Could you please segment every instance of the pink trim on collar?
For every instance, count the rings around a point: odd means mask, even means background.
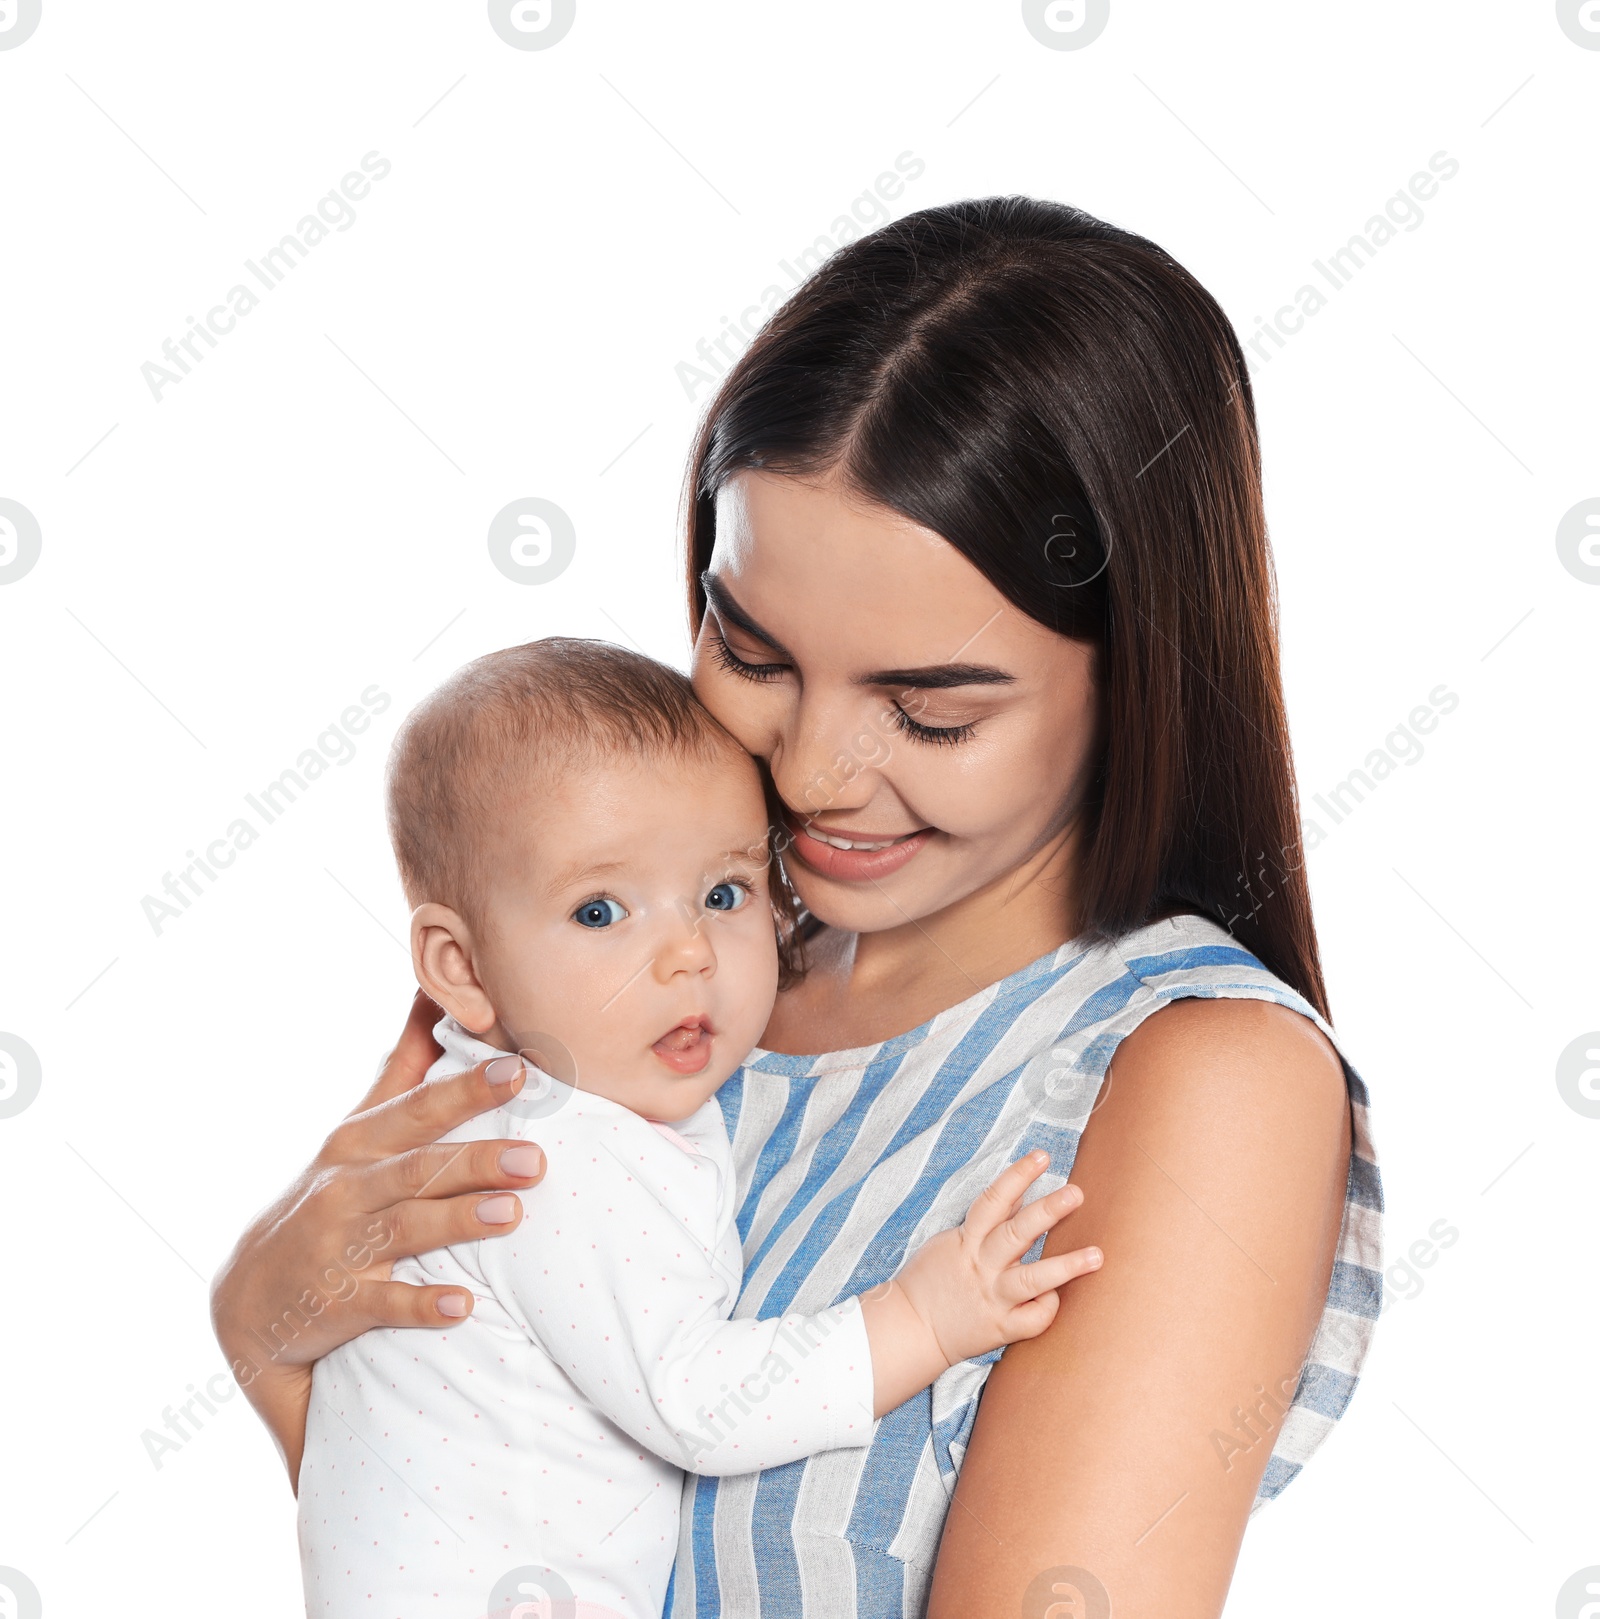
[[[662,1136],[688,1154],[695,1156],[705,1156],[700,1147],[692,1141],[682,1135],[669,1125],[661,1121],[647,1119],[646,1122]]]

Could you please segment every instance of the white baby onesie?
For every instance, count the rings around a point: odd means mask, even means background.
[[[299,1486],[299,1530],[309,1615],[336,1619],[659,1619],[677,1544],[682,1468],[713,1475],[753,1472],[828,1449],[866,1446],[873,1432],[872,1362],[859,1302],[773,1321],[728,1320],[742,1281],[728,1136],[716,1098],[670,1128],[534,1071],[517,1099],[447,1134],[446,1141],[525,1137],[545,1148],[547,1175],[523,1196],[524,1219],[516,1231],[395,1262],[396,1280],[469,1287],[478,1300],[469,1319],[451,1329],[373,1329],[316,1363]],[[434,1030],[445,1051],[429,1077],[462,1071],[497,1053],[447,1017]]]

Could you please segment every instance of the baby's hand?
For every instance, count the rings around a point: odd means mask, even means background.
[[[975,1200],[961,1228],[937,1233],[916,1251],[895,1278],[933,1336],[949,1366],[1010,1343],[1035,1337],[1049,1326],[1059,1307],[1058,1287],[1101,1266],[1101,1251],[1091,1246],[1024,1265],[1019,1262],[1035,1241],[1083,1202],[1082,1190],[1070,1184],[1025,1206],[1021,1198],[1049,1165],[1048,1154],[1036,1150],[1009,1166]]]
[[[1058,1287],[1101,1266],[1101,1250],[1089,1247],[1023,1265],[1019,1261],[1035,1241],[1083,1202],[1082,1190],[1070,1184],[1024,1207],[1021,1198],[1048,1166],[1048,1154],[1036,1150],[1008,1167],[974,1202],[961,1228],[939,1233],[920,1246],[894,1278],[860,1297],[873,1363],[875,1416],[894,1409],[959,1362],[1007,1344],[1037,1336],[1049,1326],[1059,1307]]]

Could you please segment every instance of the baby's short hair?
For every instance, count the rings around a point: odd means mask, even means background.
[[[617,752],[713,759],[744,751],[697,699],[687,678],[664,664],[612,644],[587,639],[552,637],[485,655],[462,668],[412,711],[396,736],[387,767],[387,808],[389,829],[408,903],[442,902],[474,919],[480,912],[486,874],[481,865],[482,830],[503,812],[507,794],[527,785],[537,769],[559,770]]]

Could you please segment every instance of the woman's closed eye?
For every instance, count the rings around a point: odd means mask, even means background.
[[[719,665],[725,670],[741,678],[758,682],[771,680],[789,671],[789,665],[782,663],[766,663],[749,661],[739,656],[720,632],[713,632],[711,639],[711,650]]]
[[[950,719],[950,723],[934,723],[947,716],[935,712],[940,706],[939,694],[932,700],[925,691],[915,688],[901,688],[891,698],[890,722],[903,733],[918,741],[936,745],[954,745],[965,741],[972,735],[982,714],[966,721]]]
[[[611,898],[602,896],[587,900],[572,913],[572,919],[581,926],[592,929],[603,929],[627,917],[629,913],[620,903]]]
[[[901,699],[909,699],[909,708],[903,700],[893,701],[889,720],[897,729],[917,741],[937,746],[957,745],[967,740],[975,729],[976,721],[937,726],[914,716],[913,709],[926,710],[927,698],[916,692],[901,692]],[[721,668],[741,679],[757,683],[769,682],[794,671],[789,663],[774,661],[759,661],[755,655],[745,656],[736,651],[721,627],[711,628],[709,639],[711,654]]]
[[[975,729],[976,722],[944,726],[929,725],[914,718],[904,707],[897,703],[892,708],[891,721],[900,731],[916,740],[936,745],[956,745],[968,739]]]

